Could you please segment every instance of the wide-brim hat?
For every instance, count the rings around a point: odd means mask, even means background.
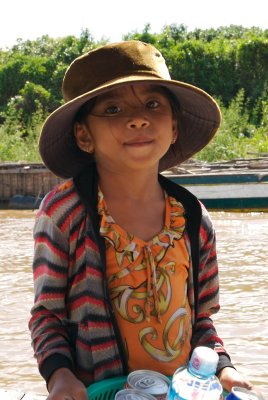
[[[75,141],[73,128],[74,118],[81,106],[89,100],[107,91],[127,84],[150,83],[166,87],[177,98],[180,105],[180,115],[178,139],[172,144],[167,152],[160,161],[159,170],[162,171],[177,165],[190,158],[207,145],[217,131],[221,121],[221,115],[218,105],[211,96],[201,89],[181,81],[172,80],[164,59],[160,52],[152,45],[135,40],[125,41],[126,42],[111,43],[95,49],[77,58],[71,63],[64,76],[62,90],[65,103],[49,115],[42,128],[39,143],[39,150],[44,163],[54,174],[64,178],[74,177],[88,164],[94,162],[94,156],[80,150]]]

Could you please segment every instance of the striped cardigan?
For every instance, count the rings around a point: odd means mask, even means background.
[[[35,356],[37,360],[40,373],[47,382],[55,370],[62,367],[68,367],[86,385],[109,377],[127,374],[127,362],[106,285],[105,277],[105,244],[99,233],[98,216],[96,211],[97,197],[97,175],[95,169],[91,167],[80,180],[70,180],[58,186],[46,195],[42,202],[35,221],[34,234],[35,246],[33,266],[35,301],[31,311],[31,318],[29,324]],[[191,344],[193,348],[199,345],[203,345],[214,348],[219,353],[220,359],[218,366],[218,371],[226,366],[232,366],[229,356],[224,350],[222,341],[217,334],[210,316],[219,310],[219,288],[214,229],[206,209],[202,206],[202,214],[199,232],[199,249],[198,293],[194,291],[193,269],[190,264],[188,288],[188,297],[192,312],[192,320],[193,332]],[[180,191],[177,185],[160,176],[160,182],[168,194],[178,198]],[[189,235],[185,232],[186,243],[191,254]],[[194,306],[198,303],[198,309]]]

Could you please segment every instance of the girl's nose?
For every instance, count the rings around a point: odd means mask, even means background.
[[[127,127],[130,129],[136,129],[147,128],[149,125],[149,121],[144,117],[139,116],[134,116],[130,118],[127,123]]]

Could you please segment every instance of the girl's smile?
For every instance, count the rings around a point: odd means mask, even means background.
[[[138,137],[134,139],[125,143],[124,144],[124,145],[129,146],[135,146],[139,147],[148,145],[154,142],[152,141],[154,140],[141,137]]]

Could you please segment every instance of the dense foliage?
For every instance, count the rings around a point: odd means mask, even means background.
[[[268,154],[268,30],[264,31],[258,28],[244,28],[240,26],[221,27],[217,29],[188,31],[184,25],[166,25],[159,34],[151,33],[148,23],[141,33],[133,32],[126,34],[123,39],[137,39],[154,44],[164,55],[169,66],[172,78],[199,86],[215,97],[221,106],[223,121],[221,128],[209,146],[199,153],[198,158],[211,161],[265,154]],[[83,30],[79,38],[72,36],[56,39],[44,36],[34,41],[19,41],[10,49],[0,51],[0,161],[39,161],[37,143],[41,125],[48,114],[62,104],[61,85],[65,70],[72,60],[81,54],[104,43],[94,41],[88,30]]]

